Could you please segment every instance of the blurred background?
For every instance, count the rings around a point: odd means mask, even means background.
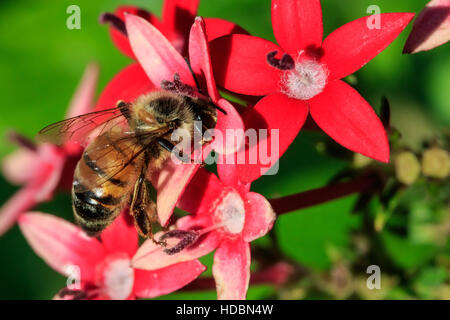
[[[259,285],[250,287],[248,299],[347,299],[403,299],[407,298],[430,299],[450,299],[450,243],[450,213],[448,201],[450,192],[448,178],[418,173],[413,181],[404,182],[395,171],[395,166],[370,163],[348,154],[321,133],[303,131],[281,160],[279,173],[274,176],[265,176],[253,184],[253,189],[269,198],[292,194],[323,186],[333,179],[365,170],[370,167],[382,171],[388,182],[381,195],[365,199],[354,195],[311,208],[281,216],[271,234],[253,243],[257,258],[281,259],[296,266],[297,274],[284,286]],[[8,132],[14,130],[32,138],[44,125],[63,119],[69,101],[87,64],[95,60],[101,67],[99,92],[117,72],[130,63],[130,59],[122,55],[111,42],[107,27],[98,23],[99,13],[113,11],[118,5],[133,4],[160,15],[162,0],[35,1],[31,0],[1,0],[0,5],[0,89],[2,100],[0,104],[0,159],[17,148],[5,138]],[[410,30],[410,25],[391,46],[348,80],[378,111],[383,96],[388,98],[391,108],[391,124],[396,129],[393,157],[406,151],[411,152],[420,161],[429,148],[448,149],[448,135],[450,124],[450,48],[448,44],[428,52],[402,56],[402,49]],[[65,283],[65,279],[45,264],[32,250],[16,226],[0,238],[0,299],[50,299]],[[274,41],[270,20],[270,0],[204,0],[200,2],[199,16],[224,18],[237,23],[254,35]],[[378,4],[383,12],[419,12],[428,1],[422,0],[395,1],[385,0],[323,0],[325,35],[345,23],[365,15],[369,5]],[[41,205],[38,209],[73,221],[70,195],[59,194],[49,203]],[[366,286],[366,267],[373,264],[379,265],[382,273],[381,290],[368,290]],[[76,3],[81,9],[81,30],[66,29],[67,7]],[[215,291],[179,292],[161,298],[178,299],[216,299]],[[0,176],[0,205],[18,189]],[[213,259],[209,256],[202,259],[210,268]]]

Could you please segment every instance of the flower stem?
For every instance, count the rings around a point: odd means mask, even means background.
[[[327,186],[292,195],[279,198],[271,199],[269,201],[277,215],[280,215],[330,201],[356,193],[362,193],[371,191],[380,185],[380,177],[372,172],[360,176],[352,180],[344,182],[332,184]]]
[[[262,270],[252,273],[250,280],[251,285],[265,284],[282,285],[286,283],[291,277],[295,272],[295,267],[287,262],[278,262]],[[216,288],[215,281],[213,277],[205,277],[203,278],[199,278],[194,281],[182,289],[184,291],[211,290]]]

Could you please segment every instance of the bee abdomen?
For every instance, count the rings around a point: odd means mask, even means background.
[[[124,187],[128,184],[127,183],[116,178],[109,178],[108,174],[96,164],[96,162],[91,159],[87,152],[86,151],[83,155],[83,160],[87,167],[97,174],[101,177],[108,179],[108,182],[113,184],[119,187]]]
[[[100,234],[111,222],[110,221],[96,222],[91,222],[83,220],[75,214],[75,220],[76,222],[88,236],[96,236]]]
[[[122,197],[115,197],[111,195],[100,197],[91,191],[77,191],[74,186],[72,193],[74,214],[77,221],[83,230],[90,235],[94,235],[100,232],[110,224],[115,219],[119,212],[120,206],[119,206],[122,201]]]

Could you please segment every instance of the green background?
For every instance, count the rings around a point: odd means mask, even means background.
[[[123,1],[115,0],[78,1],[54,0],[1,0],[0,5],[0,89],[2,100],[0,104],[0,158],[17,148],[5,139],[6,133],[12,129],[31,137],[45,125],[62,119],[69,101],[86,65],[92,61],[97,61],[101,68],[98,93],[117,72],[131,62],[112,45],[106,27],[98,24],[98,17],[101,12],[114,10],[120,4],[135,4],[160,15],[162,0]],[[432,137],[441,128],[450,125],[450,45],[415,55],[402,55],[401,52],[411,25],[391,46],[356,74],[358,91],[377,109],[381,96],[386,95],[391,100],[393,123],[403,134],[405,143],[416,149],[422,139]],[[282,217],[276,222],[275,230],[281,247],[286,255],[314,272],[325,272],[333,266],[333,252],[350,252],[350,235],[362,225],[361,216],[350,212],[357,197],[353,196]],[[30,248],[16,226],[0,239],[0,299],[48,299],[65,284],[65,279],[47,266]],[[283,158],[278,175],[263,177],[252,186],[254,190],[270,197],[290,194],[322,186],[334,175],[349,166],[347,162],[319,153],[316,147],[317,141],[328,141],[320,134],[302,132]],[[198,14],[207,17],[221,17],[237,23],[254,35],[274,40],[270,20],[270,0],[202,0]],[[417,0],[396,1],[388,0],[323,0],[325,35],[345,23],[365,15],[368,5],[378,4],[383,12],[419,12],[427,1]],[[386,233],[380,234],[380,239],[392,253],[392,261],[408,272],[412,272],[435,257],[437,246],[418,248],[408,240]],[[40,206],[40,210],[72,219],[69,195],[60,194],[50,203]],[[66,25],[66,7],[75,3],[81,7],[81,30],[67,30]],[[273,297],[275,289],[269,286],[259,286],[250,288],[249,299]],[[431,268],[419,273],[416,278],[433,283],[443,278],[441,269]],[[17,189],[0,177],[0,203],[6,201]],[[213,291],[205,293],[177,293],[167,298],[216,298]],[[210,265],[212,259],[208,256],[205,262]]]

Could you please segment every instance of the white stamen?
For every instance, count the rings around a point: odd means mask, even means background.
[[[241,197],[237,192],[233,190],[227,193],[224,197],[221,202],[216,209],[216,215],[220,217],[221,223],[228,232],[234,234],[240,233],[243,229],[245,220],[245,212],[244,203]]]
[[[308,59],[304,59],[301,61],[296,62],[294,69],[285,72],[282,81],[282,91],[287,95],[292,98],[303,100],[308,100],[321,93],[326,85],[328,76],[328,72],[325,66],[314,60]]]
[[[129,297],[132,291],[134,283],[134,271],[130,265],[130,260],[122,258],[123,259],[117,259],[110,262],[104,271],[104,284],[106,293],[111,299],[116,300],[123,300]]]

